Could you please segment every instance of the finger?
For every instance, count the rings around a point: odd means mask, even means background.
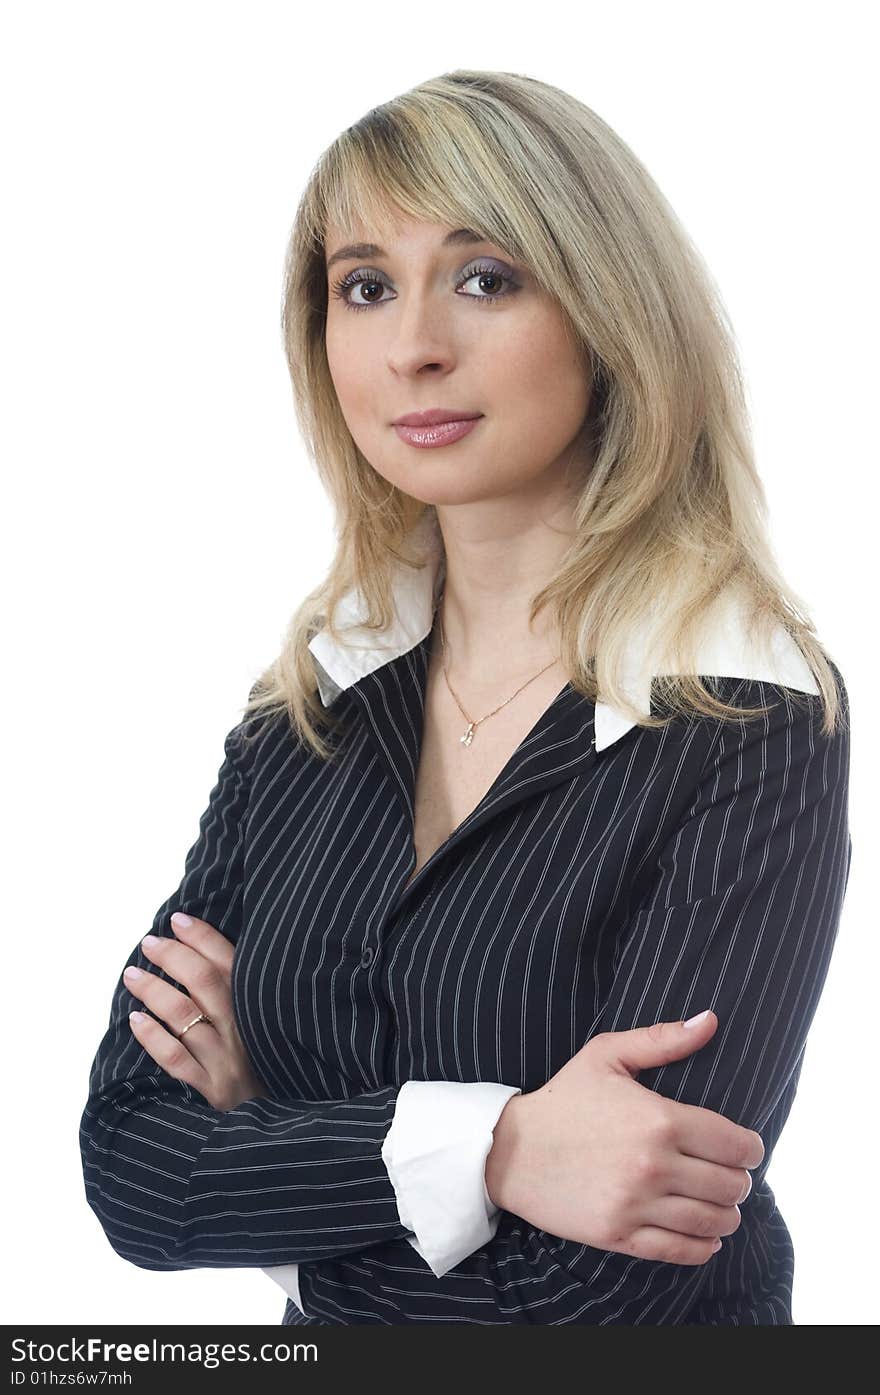
[[[123,972],[123,979],[128,990],[149,1008],[154,1015],[167,1025],[176,1038],[199,1012],[205,1011],[212,1018],[210,1011],[165,980],[153,974],[129,965]],[[197,1048],[198,1061],[204,1062],[203,1049]],[[215,1040],[217,1034],[211,1030]]]
[[[703,1107],[676,1101],[673,1106],[674,1110],[673,1118],[676,1126],[676,1140],[681,1152],[729,1167],[751,1169],[758,1167],[764,1159],[764,1144],[759,1133],[740,1125],[723,1115]]]
[[[638,1227],[629,1237],[629,1247],[619,1249],[620,1253],[676,1264],[697,1266],[705,1264],[721,1246],[721,1239],[705,1239],[675,1232],[664,1228],[647,1225]]]
[[[693,1238],[714,1240],[734,1233],[741,1225],[741,1213],[737,1205],[723,1206],[696,1200],[688,1196],[669,1194],[656,1198],[645,1211],[645,1218],[654,1225]]]
[[[195,1059],[185,1045],[172,1036],[160,1023],[149,1017],[141,1019],[130,1017],[131,1030],[142,1047],[172,1077],[194,1087],[207,1098],[211,1088],[210,1076]]]
[[[728,1208],[741,1203],[751,1188],[752,1179],[747,1169],[729,1167],[681,1154],[670,1169],[668,1191]]]
[[[178,911],[172,915],[170,923],[174,934],[186,944],[194,948],[212,963],[229,979],[231,973],[235,947],[228,938],[207,922]]]
[[[171,978],[184,987],[191,998],[225,1031],[232,1012],[230,985],[218,968],[195,949],[166,936],[160,937],[148,935],[140,943],[145,956]]]

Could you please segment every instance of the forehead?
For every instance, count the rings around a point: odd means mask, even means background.
[[[485,234],[470,227],[451,228],[448,223],[433,223],[410,219],[386,225],[369,236],[363,224],[357,226],[354,234],[348,239],[341,236],[341,232],[331,224],[325,239],[325,256],[327,271],[336,263],[349,259],[368,258],[383,258],[399,253],[404,256],[430,256],[452,250],[473,248],[490,241]]]
[[[333,247],[342,242],[373,242],[389,247],[396,243],[405,243],[419,241],[438,241],[455,230],[453,224],[445,222],[433,222],[401,214],[386,214],[367,221],[357,218],[343,224],[330,219],[325,226],[324,241],[327,247]]]

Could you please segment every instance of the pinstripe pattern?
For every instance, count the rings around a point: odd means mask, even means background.
[[[135,1001],[119,979],[108,1026],[93,1064],[80,1131],[86,1194],[116,1253],[147,1269],[298,1264],[305,1317],[288,1301],[284,1325],[412,1322],[779,1325],[791,1323],[792,1244],[765,1174],[796,1091],[808,1032],[828,970],[848,875],[848,698],[835,668],[847,720],[830,740],[820,735],[821,703],[765,681],[719,676],[715,690],[738,705],[775,703],[769,717],[744,724],[680,718],[660,733],[634,726],[604,751],[593,746],[595,708],[567,683],[520,744],[483,799],[414,877],[413,808],[431,635],[343,690],[333,707],[347,718],[336,765],[322,765],[275,717],[247,747],[234,728],[180,885],[154,916],[153,933],[171,935],[170,913],[178,907],[211,922],[237,944],[232,985],[241,1037],[272,1096],[221,1114],[143,1053],[126,1022]],[[672,1098],[715,1110],[760,1133],[766,1150],[737,1229],[708,1264],[688,1267],[637,1259],[564,1240],[503,1211],[494,1240],[438,1279],[409,1243],[379,1151],[406,1079],[492,1080],[535,1090],[594,1035],[687,1016],[706,1007],[720,1018],[715,1037],[692,1056],[640,1074],[640,1083]],[[155,971],[137,946],[126,962]]]

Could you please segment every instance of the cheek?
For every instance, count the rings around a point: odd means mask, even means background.
[[[347,395],[353,378],[354,354],[346,343],[346,337],[337,330],[328,328],[325,334],[325,351],[331,377],[338,396]]]
[[[375,405],[378,398],[370,379],[370,375],[364,361],[363,348],[346,341],[344,334],[328,334],[325,343],[329,371],[342,412],[350,429],[360,420],[371,414],[375,415]]]
[[[589,403],[589,385],[582,366],[568,341],[558,337],[536,336],[532,338],[523,337],[506,346],[502,388],[499,378],[499,396],[505,398],[511,406],[519,429],[548,441],[567,440],[583,422]]]

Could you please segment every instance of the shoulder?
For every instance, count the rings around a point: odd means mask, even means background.
[[[737,693],[736,705],[745,706],[758,702],[778,701],[788,713],[824,714],[826,705],[823,690],[813,665],[797,641],[793,629],[773,617],[758,622],[752,602],[740,588],[728,587],[716,598],[701,622],[694,650],[695,662],[686,669],[666,656],[651,668],[653,675],[673,675],[687,671],[710,681],[713,689],[724,695]],[[848,714],[848,696],[843,675],[820,641],[813,636],[837,690],[840,712]]]
[[[749,600],[741,588],[728,587],[716,598],[699,623],[690,654],[684,661],[670,647],[664,647],[664,627],[669,625],[668,615],[657,603],[642,624],[635,629],[627,645],[622,672],[622,687],[636,709],[650,714],[655,682],[688,674],[697,676],[715,697],[741,709],[772,703],[782,709],[781,721],[821,720],[826,710],[823,695],[813,669],[788,628],[777,620],[757,625]],[[596,706],[597,751],[611,745],[635,725],[630,716],[600,700]],[[841,672],[822,649],[837,686],[841,712],[848,712],[848,700]],[[720,717],[714,723],[725,724]]]
[[[700,627],[696,648],[695,671],[702,676],[744,680],[749,683],[765,683],[817,696],[820,689],[811,667],[790,631],[777,620],[762,628],[755,623],[749,601],[739,589],[727,588],[709,609]],[[673,662],[656,671],[670,673],[679,671]]]

